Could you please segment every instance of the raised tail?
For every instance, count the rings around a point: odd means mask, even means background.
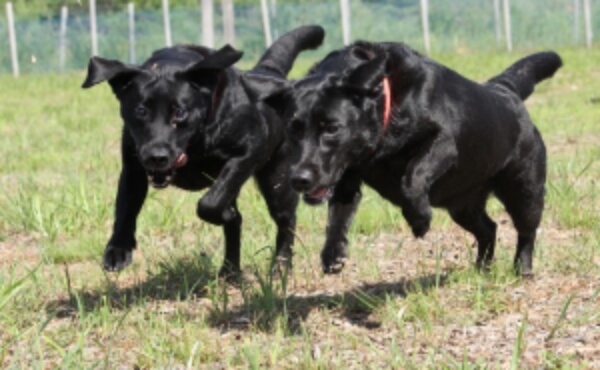
[[[291,31],[278,38],[267,50],[263,55],[257,64],[252,70],[254,72],[261,72],[269,74],[276,74],[278,77],[285,78],[291,69],[296,58],[300,52],[309,49],[314,49],[320,46],[324,38],[325,32],[322,27],[314,25],[315,26],[302,26]]]
[[[552,77],[555,72],[562,66],[562,61],[559,55],[551,50],[530,55],[516,62],[499,75],[489,80],[489,83],[502,85],[513,91],[524,100],[532,94],[535,84],[545,79]]]

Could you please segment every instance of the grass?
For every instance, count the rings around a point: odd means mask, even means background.
[[[499,202],[491,200],[488,211],[499,224],[497,258],[490,274],[479,275],[473,267],[472,238],[453,224],[443,212],[435,212],[432,230],[424,240],[414,240],[400,212],[367,188],[350,234],[350,263],[340,276],[324,276],[319,269],[319,251],[324,241],[326,209],[300,205],[294,270],[277,279],[268,271],[275,231],[263,201],[251,181],[244,187],[239,204],[244,217],[242,263],[246,278],[239,286],[231,286],[215,279],[222,257],[222,231],[195,218],[195,204],[201,194],[175,190],[151,191],[138,222],[138,248],[132,266],[120,274],[103,273],[99,259],[111,229],[119,162],[120,121],[117,104],[106,85],[87,91],[78,89],[84,74],[0,77],[0,156],[4,159],[0,175],[0,362],[4,368],[157,368],[270,368],[309,369],[350,368],[587,368],[600,366],[598,314],[600,263],[599,199],[600,157],[600,74],[598,49],[560,49],[565,65],[552,80],[542,83],[526,105],[543,135],[549,151],[547,203],[534,261],[536,279],[523,283],[511,273],[515,233]],[[501,54],[471,53],[433,56],[476,81],[490,77],[526,53]],[[291,76],[298,77],[310,67],[311,61],[301,60]]]

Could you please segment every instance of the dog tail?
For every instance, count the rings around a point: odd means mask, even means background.
[[[557,70],[563,65],[562,60],[558,54],[552,51],[548,51],[530,55],[518,61],[511,66],[499,75],[489,80],[490,83],[497,84],[504,86],[515,92],[523,100],[530,96],[534,89],[535,84],[545,79],[552,77]]]
[[[291,31],[278,38],[267,50],[252,71],[257,72],[264,72],[270,74],[275,73],[278,77],[285,78],[291,69],[296,58],[300,52],[309,49],[314,49],[320,46],[324,38],[325,32],[322,26],[312,25],[310,26],[302,26]]]

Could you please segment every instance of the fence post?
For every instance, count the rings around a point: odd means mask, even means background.
[[[512,32],[511,25],[510,8],[510,4],[509,0],[503,0],[503,4],[504,20],[505,30],[506,46],[508,51],[511,52],[512,50]]]
[[[341,15],[342,25],[342,29],[343,41],[344,45],[349,45],[351,40],[351,34],[350,36],[351,31],[350,18],[350,5],[349,0],[340,0]]]
[[[265,38],[265,43],[267,48],[271,45],[272,41],[271,30],[269,16],[269,12],[267,4],[267,0],[261,0],[261,9],[263,25],[264,32]]]
[[[578,0],[573,0],[573,41],[574,45],[579,43],[580,35],[580,1]]]
[[[68,10],[67,6],[61,6],[61,17],[59,33],[59,67],[60,71],[64,71],[65,64],[66,58],[66,49],[67,45],[66,34],[67,28]]]
[[[17,47],[15,30],[14,25],[14,17],[12,3],[7,1],[6,6],[7,17],[9,32],[9,40],[11,56],[12,67],[14,76],[17,77],[19,76],[19,67],[17,51]]]
[[[163,16],[164,27],[166,46],[168,47],[172,46],[171,27],[170,23],[169,4],[168,0],[162,0]]]
[[[213,0],[201,0],[202,32],[202,44],[207,47],[214,48],[214,15]]]
[[[97,34],[96,11],[96,0],[89,0],[90,23],[91,44],[92,48],[92,56],[98,55],[98,45]]]
[[[136,60],[135,47],[135,8],[134,3],[128,3],[128,19],[129,31],[128,29],[129,37],[129,63],[134,64]]]
[[[500,46],[501,36],[502,38],[501,31],[501,24],[500,7],[499,0],[493,0],[494,19],[495,33],[496,42],[496,46]]]
[[[430,52],[430,33],[429,33],[428,0],[420,0],[421,20],[422,24],[424,44],[425,51],[428,55]]]
[[[225,43],[232,45],[234,45],[235,41],[234,8],[233,0],[222,0],[222,8],[224,31],[224,35]]]
[[[271,18],[274,22],[274,24],[272,28],[273,36],[278,39],[279,35],[276,19],[277,13],[277,9],[276,0],[270,0],[270,12]]]
[[[593,36],[592,32],[591,15],[591,11],[590,0],[583,0],[583,7],[585,23],[586,45],[589,48],[593,47],[592,46],[592,42]]]

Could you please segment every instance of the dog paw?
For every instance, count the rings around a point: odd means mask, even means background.
[[[321,255],[322,261],[322,269],[325,274],[337,274],[341,272],[345,266],[347,260],[347,256],[345,251],[337,249],[331,248],[327,248],[323,250]]]
[[[413,235],[418,238],[422,237],[429,231],[432,218],[432,212],[430,206],[426,205],[423,205],[419,207],[403,207],[402,211],[404,216],[411,228]]]
[[[233,207],[227,207],[222,213],[222,218],[225,223],[231,221],[237,217],[237,212],[235,208]]]
[[[127,249],[115,247],[111,245],[108,245],[105,250],[103,257],[103,266],[106,271],[114,272],[121,271],[132,263],[132,249]]]
[[[532,271],[528,271],[526,272],[522,272],[521,275],[521,279],[525,281],[530,281],[534,280],[534,274]]]
[[[291,256],[286,256],[283,255],[279,256],[275,256],[272,262],[271,268],[271,272],[274,277],[282,277],[289,273],[293,269],[293,265]]]
[[[237,217],[237,212],[235,208],[230,206],[225,208],[218,206],[214,204],[210,201],[203,198],[199,202],[197,208],[197,216],[203,220],[212,224],[217,225],[222,225],[227,222],[231,221]]]
[[[427,219],[422,219],[415,221],[414,221],[410,224],[413,235],[418,238],[422,238],[428,232],[430,228],[431,218]]]
[[[480,273],[487,274],[491,273],[491,261],[485,261],[482,259],[478,259],[476,262],[476,268]]]
[[[220,279],[224,279],[227,283],[231,284],[235,284],[239,283],[242,278],[242,273],[239,267],[235,267],[230,264],[224,264],[219,271],[218,276]]]
[[[526,281],[528,280],[532,280],[534,279],[534,275],[533,271],[531,267],[524,267],[517,263],[514,267],[514,271],[515,275]]]

